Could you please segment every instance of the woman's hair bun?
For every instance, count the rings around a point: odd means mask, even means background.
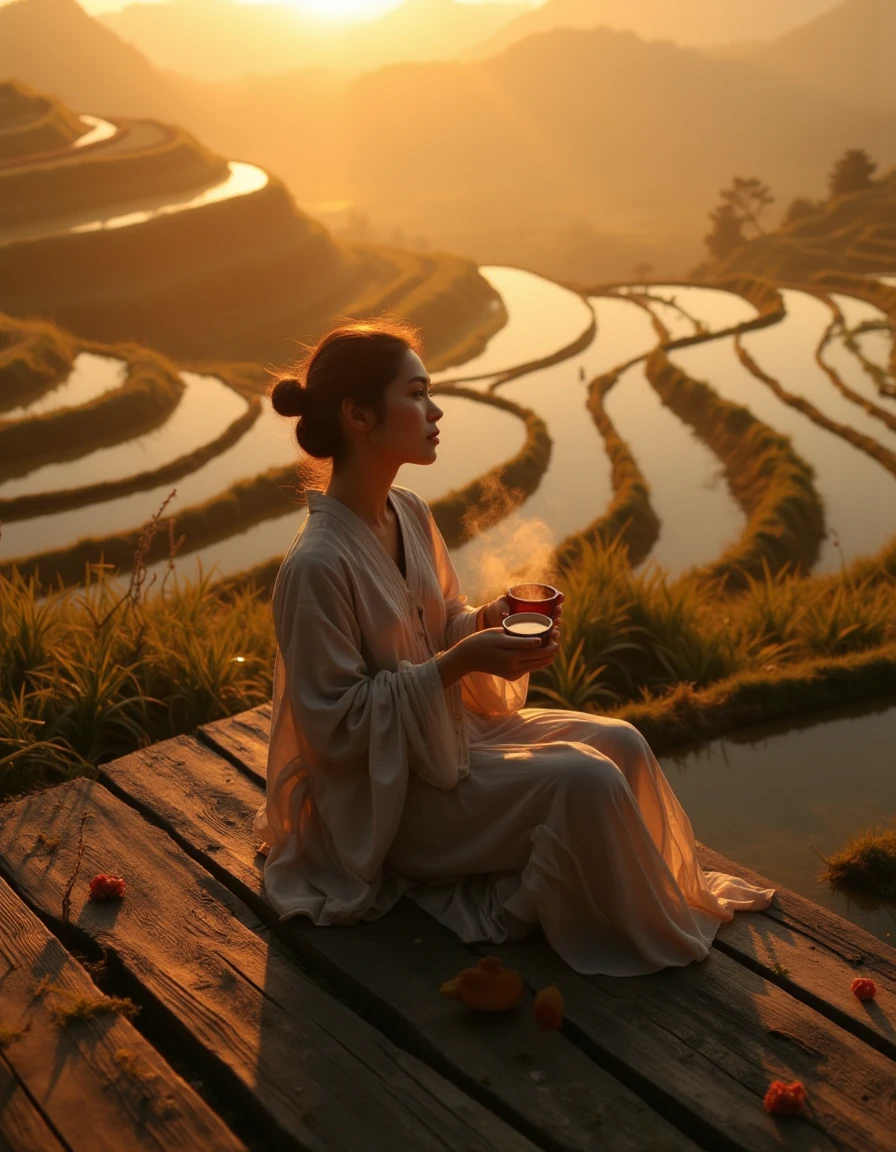
[[[290,417],[298,417],[304,413],[306,405],[306,389],[299,380],[293,377],[287,377],[279,380],[274,386],[271,393],[271,399],[273,407],[279,414]]]

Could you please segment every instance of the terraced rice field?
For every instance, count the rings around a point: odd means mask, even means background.
[[[70,374],[66,379],[33,401],[4,410],[0,400],[0,420],[17,420],[28,419],[63,409],[89,403],[123,384],[126,369],[122,361],[82,351],[76,357]]]
[[[718,458],[659,398],[645,375],[643,359],[658,343],[651,312],[675,339],[701,334],[701,342],[669,351],[671,362],[790,439],[797,452],[813,467],[829,533],[820,550],[815,570],[832,571],[854,556],[877,552],[896,535],[896,476],[862,449],[778,396],[764,375],[826,417],[894,450],[896,433],[837,388],[823,365],[833,368],[845,385],[872,402],[880,399],[862,359],[837,335],[822,344],[836,314],[822,298],[785,289],[786,318],[769,327],[740,334],[739,343],[755,363],[758,374],[738,357],[738,340],[726,330],[757,317],[754,306],[727,291],[678,285],[648,286],[648,299],[636,285],[588,299],[518,270],[487,269],[492,284],[500,285],[511,322],[473,362],[440,378],[476,375],[476,390],[495,393],[542,416],[553,442],[550,459],[536,490],[514,511],[452,553],[464,590],[473,602],[498,592],[521,563],[547,563],[555,545],[603,515],[614,497],[609,457],[586,404],[592,379],[622,367],[604,408],[648,482],[661,533],[645,563],[657,562],[674,574],[718,557],[743,529],[746,517],[729,492]],[[669,760],[669,775],[701,837],[714,847],[781,879],[813,899],[825,899],[816,882],[816,859],[804,840],[828,851],[879,814],[873,806],[849,804],[836,786],[843,756],[835,750],[856,737],[847,724],[841,729],[719,743]],[[291,423],[277,417],[262,398],[258,417],[237,441],[175,483],[154,484],[71,511],[4,523],[3,560],[140,526],[176,486],[175,513],[226,493],[233,484],[296,460]],[[143,472],[206,443],[246,410],[247,400],[215,378],[183,373],[189,386],[171,416],[157,432],[91,453],[72,463],[43,465],[0,485],[0,499]],[[443,395],[443,437],[435,465],[404,467],[396,478],[432,502],[518,453],[526,437],[520,418],[471,399]],[[229,575],[282,555],[306,513],[284,494],[255,524],[191,551],[188,540],[176,570],[192,576],[197,564]],[[6,413],[20,419],[84,402],[121,383],[120,367],[81,355],[69,379],[37,400]],[[834,909],[885,937],[892,910],[857,908],[832,895]],[[834,300],[849,328],[880,315],[870,306],[838,293]],[[890,331],[875,333],[874,363],[889,365]],[[749,803],[772,787],[779,798],[776,818]],[[586,347],[568,351],[595,323],[595,334]],[[538,358],[558,361],[505,374]],[[829,755],[821,770],[813,740]],[[862,759],[871,772],[876,761],[867,747]],[[804,790],[811,786],[817,802],[807,807]],[[852,794],[876,794],[870,784]]]
[[[838,568],[842,558],[878,551],[896,532],[896,478],[868,455],[781,400],[737,358],[734,337],[711,335],[756,317],[755,307],[733,293],[700,286],[648,285],[648,299],[627,299],[639,286],[624,286],[617,295],[585,299],[540,277],[514,269],[487,268],[486,275],[502,291],[510,321],[478,358],[436,378],[476,376],[479,390],[496,387],[499,394],[541,415],[553,441],[550,461],[534,494],[495,526],[453,552],[463,584],[473,599],[497,586],[520,556],[547,559],[553,546],[601,517],[613,498],[609,459],[585,403],[592,378],[645,356],[657,343],[652,311],[676,339],[703,330],[704,341],[672,352],[671,361],[787,436],[814,469],[830,532],[817,563],[820,572]],[[638,361],[625,370],[606,398],[606,411],[638,462],[662,527],[649,559],[676,573],[719,556],[744,528],[745,516],[730,494],[718,458],[658,399]],[[263,400],[260,416],[238,441],[177,482],[153,485],[79,509],[7,523],[2,543],[5,560],[64,547],[85,536],[101,536],[138,527],[176,486],[174,513],[221,495],[232,485],[297,459],[289,422],[278,419]],[[189,386],[169,420],[153,434],[93,452],[72,463],[45,465],[0,485],[0,499],[124,477],[155,468],[213,439],[245,410],[246,401],[219,381],[185,374]],[[834,315],[827,304],[804,293],[786,292],[787,318],[773,327],[745,334],[741,342],[760,368],[829,415],[896,449],[896,434],[836,389],[814,355]],[[441,397],[445,414],[438,460],[431,468],[406,466],[396,479],[432,501],[516,455],[524,440],[523,424],[509,413],[459,397]],[[254,525],[192,552],[188,539],[179,567],[192,573],[196,560],[226,576],[281,555],[305,513],[285,496]],[[74,373],[71,379],[34,403],[45,407],[81,402],[110,382],[93,375],[90,384]],[[596,335],[583,350],[500,383],[501,374],[534,358],[552,358],[584,335],[596,320]],[[852,387],[866,374],[856,356],[841,344],[829,343],[824,351]],[[874,317],[867,307],[838,296],[837,306],[852,308],[847,322]],[[22,405],[16,416],[25,417],[38,409]]]
[[[268,173],[257,166],[241,162],[229,162],[229,175],[225,180],[199,192],[187,191],[181,196],[168,192],[155,198],[141,197],[139,205],[127,210],[120,203],[104,209],[91,208],[75,214],[69,213],[57,219],[43,219],[7,228],[3,232],[3,242],[32,240],[61,235],[96,232],[139,225],[158,217],[203,207],[256,192],[265,187],[269,181]]]

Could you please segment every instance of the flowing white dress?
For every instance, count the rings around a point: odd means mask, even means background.
[[[283,919],[303,914],[319,925],[344,924],[381,917],[405,893],[466,941],[502,942],[522,937],[540,925],[553,948],[575,969],[586,974],[637,975],[705,958],[721,922],[732,919],[734,911],[766,908],[774,893],[732,876],[700,869],[691,825],[641,734],[627,722],[564,710],[524,708],[529,677],[514,682],[477,672],[444,689],[434,659],[477,627],[477,610],[466,603],[445,544],[423,499],[397,485],[389,491],[404,543],[406,578],[368,526],[345,505],[317,490],[308,491],[308,515],[280,569],[272,599],[277,642],[266,798],[255,819],[255,832],[264,842],[266,896]]]

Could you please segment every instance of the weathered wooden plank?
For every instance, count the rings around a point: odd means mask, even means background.
[[[245,712],[201,727],[196,731],[199,739],[241,768],[247,771],[263,784],[266,778],[267,745],[269,739],[271,719],[271,708],[269,704]]]
[[[8,1065],[0,1054],[0,1152],[67,1152],[49,1126],[44,1116],[30,1098]]]
[[[209,749],[186,737],[161,744],[103,767],[108,785],[155,818],[276,930],[301,957],[347,989],[404,1046],[436,1066],[495,1111],[507,1117],[544,1146],[560,1150],[592,1148],[597,1137],[616,1152],[657,1147],[671,1150],[691,1148],[695,1145],[561,1034],[542,1034],[533,1018],[530,997],[516,1011],[494,1019],[471,1014],[437,994],[440,983],[476,961],[454,936],[411,902],[403,902],[382,920],[346,928],[317,929],[298,918],[282,924],[263,896],[263,859],[256,852],[250,824],[262,796],[259,786]],[[566,967],[557,961],[558,977]]]
[[[569,973],[562,983],[569,1021],[587,1046],[610,1061],[621,1061],[671,1099],[680,1101],[741,1145],[761,1152],[775,1146],[778,1124],[762,1110],[762,1097],[772,1079],[803,1081],[810,1101],[805,1120],[788,1129],[787,1147],[864,1151],[896,1148],[896,1103],[893,1062],[745,966],[713,949],[704,962],[641,977],[618,980]],[[488,949],[522,971],[535,986],[555,971],[554,955],[543,940],[535,939]]]
[[[705,846],[700,846],[701,865],[706,869],[729,872],[764,887],[776,887],[776,893],[771,906],[763,912],[763,917],[771,919],[828,954],[835,957],[855,975],[872,974],[886,991],[896,997],[896,950],[858,926],[787,888],[781,887],[744,865],[733,862]],[[723,942],[729,938],[732,948],[737,947],[737,933],[731,925],[723,925],[719,935]],[[743,954],[751,956],[751,946],[746,945]]]
[[[740,916],[721,926],[714,944],[722,951],[749,966],[889,1056],[896,1058],[896,950],[839,916],[699,843],[699,859],[703,868],[741,876],[762,887],[777,889],[772,905],[760,915]],[[270,709],[266,706],[211,724],[200,730],[201,739],[263,784],[266,767],[266,744],[270,727]],[[870,975],[877,982],[880,994],[874,1003],[857,1001],[849,989],[856,975]]]
[[[215,1084],[283,1147],[312,1150],[356,1148],[391,1150],[401,1146],[444,1152],[445,1148],[535,1150],[530,1141],[376,1030],[303,975],[286,947],[269,933],[242,902],[178,848],[172,839],[94,781],[76,780],[6,805],[0,832],[0,859],[25,899],[49,918],[58,915],[65,883],[72,870],[80,813],[88,811],[82,874],[121,869],[129,884],[121,903],[87,902],[84,882],[74,887],[70,927],[97,943],[127,975],[153,1024],[153,1033],[206,1064]],[[60,841],[50,860],[16,850],[17,845],[32,842],[39,831]]]
[[[95,983],[6,884],[0,879],[0,1026],[22,1033],[4,1046],[0,1061],[0,1098],[10,1103],[0,1107],[0,1147],[39,1149],[44,1152],[63,1146],[71,1152],[117,1152],[122,1150],[214,1148],[223,1152],[237,1152],[245,1147],[195,1092],[164,1061],[126,1018],[108,1013],[61,1027],[52,1020],[51,1007],[72,1000],[55,987],[94,1001],[102,995]],[[18,843],[18,856],[30,858],[38,870],[52,865],[46,851],[34,850],[32,836]],[[55,988],[35,996],[35,984],[47,979]]]
[[[827,1017],[888,1054],[892,1049],[892,999],[888,996],[885,974],[883,994],[863,1020],[859,1014],[867,1009],[852,997],[849,987],[854,972],[847,967],[836,948],[827,951],[801,935],[791,931],[779,917],[780,910],[776,909],[778,916],[755,915],[738,917],[729,925],[723,925],[720,934],[724,943],[726,930],[731,942],[720,947],[710,958],[716,969],[728,972],[727,979],[733,989],[741,989],[744,1001],[759,998],[760,1003],[773,1005],[776,1023],[757,1030],[758,1018],[751,1023],[749,1013],[739,1021],[746,1033],[743,1051],[752,1050],[760,1069],[787,1056],[786,1036],[792,1020],[801,1021],[800,1026],[815,1029],[824,1022],[815,1019],[816,1005]],[[830,1066],[839,1068],[834,1075],[835,1082],[849,1084],[848,1100],[839,1102],[841,1118],[846,1115],[846,1126],[860,1132],[863,1118],[852,1115],[857,1108],[865,1115],[881,1107],[879,1097],[876,1105],[862,1099],[867,1094],[856,1079],[841,1075],[839,1064],[849,1066],[860,1058],[872,1058],[836,1028],[822,1027],[822,1049]],[[701,1081],[716,1074],[712,1062],[696,1075],[666,1077],[666,1101],[684,1098],[691,1092],[699,1095]],[[742,1067],[740,1107],[755,1109],[755,1092],[761,1096],[772,1074],[759,1086],[747,1067]],[[763,1147],[768,1137],[768,1116],[754,1116],[754,1132],[742,1134],[748,1146]],[[771,976],[790,992],[797,991],[811,1010],[803,1008],[753,976],[750,966],[762,976]],[[782,961],[773,958],[776,946],[791,937],[790,944],[791,974],[774,973],[774,964]],[[735,873],[742,871],[734,863],[707,851],[706,866]],[[715,1111],[709,1110],[701,1115],[708,1124],[723,1124],[726,1109],[733,1105],[722,1100]],[[732,952],[739,941],[740,955],[731,958],[753,962],[741,972],[725,958],[725,952]],[[694,1054],[685,1042],[678,1051],[685,1069],[694,1064]],[[542,983],[557,978],[556,967],[550,968],[545,961],[541,975]],[[723,995],[716,1002],[717,1019],[728,1019]],[[876,1076],[893,1076],[893,1067],[885,1062],[877,1066]],[[808,1066],[793,1074],[807,1078],[808,1083],[813,1082],[812,1069]],[[755,946],[750,950],[746,942],[751,939],[764,941],[765,955]],[[792,897],[791,905],[800,913],[801,898],[787,892],[785,899]],[[700,999],[702,986],[701,977],[688,994]],[[883,1106],[878,1122],[891,1123],[887,1107]],[[217,743],[224,744],[228,733],[219,728],[215,735]],[[214,787],[214,768],[201,788]],[[824,919],[833,921],[840,932],[845,930],[835,923],[841,919],[829,913]],[[826,997],[832,988],[838,990],[833,1004]],[[842,1147],[850,1147],[839,1130],[834,1142],[843,1139]],[[767,1051],[757,1039],[757,1035],[769,1040]],[[634,1069],[638,1058],[636,1045],[632,1057]],[[669,1029],[668,1021],[657,1025],[664,1030]],[[733,1083],[725,1083],[730,1093],[735,1091]],[[694,980],[692,965],[686,981]],[[612,1065],[612,1052],[605,1048],[605,1052]],[[680,1011],[687,1012],[686,996]],[[252,808],[257,802],[253,797],[247,807]],[[829,1127],[836,1130],[836,1123],[831,1121]],[[665,1083],[661,1077],[655,1082],[659,1085]],[[802,950],[804,959],[796,959]]]

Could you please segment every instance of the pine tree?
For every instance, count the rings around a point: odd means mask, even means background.
[[[810,199],[805,197],[797,197],[791,203],[786,212],[782,223],[785,227],[794,224],[801,220],[813,215],[818,209],[818,204]]]
[[[710,216],[713,227],[711,231],[705,238],[705,242],[712,256],[719,260],[725,259],[728,255],[745,242],[746,238],[743,233],[743,220],[730,202],[723,202]]]
[[[775,201],[770,189],[757,178],[749,178],[735,177],[731,187],[721,192],[723,204],[728,204],[744,224],[749,224],[757,234],[764,234],[759,218],[768,206]]]
[[[832,197],[864,190],[871,186],[873,174],[878,167],[864,149],[849,149],[843,153],[836,163],[829,177],[829,189]]]

